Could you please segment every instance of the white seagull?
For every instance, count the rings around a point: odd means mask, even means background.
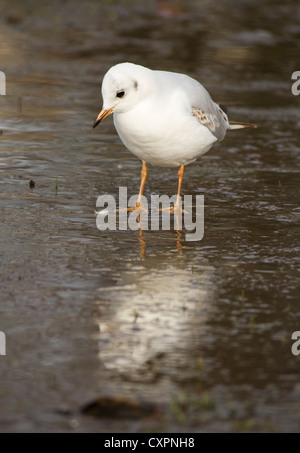
[[[103,107],[94,124],[94,128],[109,115],[113,113],[114,125],[124,145],[135,155],[142,160],[142,168],[139,194],[136,206],[130,210],[144,210],[141,202],[147,174],[147,164],[165,167],[179,167],[177,200],[171,211],[175,212],[180,209],[181,200],[180,196],[185,164],[189,164],[208,151],[215,142],[222,141],[228,129],[255,128],[254,124],[229,122],[226,110],[223,106],[215,103],[207,91],[198,81],[184,74],[150,69],[131,63],[120,63],[110,68],[104,77],[102,87]]]

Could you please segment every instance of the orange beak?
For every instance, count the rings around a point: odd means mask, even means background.
[[[113,108],[112,108],[108,110],[102,109],[99,114],[94,123],[93,128],[94,128],[108,116],[113,112]]]

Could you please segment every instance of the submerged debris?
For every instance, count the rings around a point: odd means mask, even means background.
[[[158,409],[154,404],[121,395],[116,395],[112,396],[106,396],[100,397],[84,406],[80,411],[84,414],[90,415],[98,417],[104,417],[135,418],[139,418],[148,416],[154,414]]]

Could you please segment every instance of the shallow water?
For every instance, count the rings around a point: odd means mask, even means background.
[[[83,3],[35,2],[1,2],[0,68],[7,76],[7,96],[0,96],[0,192],[1,214],[0,230],[1,284],[0,331],[6,332],[7,356],[1,356],[0,425],[1,432],[56,431],[248,431],[299,431],[300,422],[300,358],[291,353],[291,334],[300,329],[299,300],[299,152],[300,98],[291,94],[291,74],[299,68],[300,34],[299,9],[293,2],[241,1],[238,7],[231,2],[177,2],[176,10],[164,9],[158,1],[147,5],[132,1],[98,2],[91,0]],[[119,186],[126,186],[130,195],[138,192],[141,163],[121,145],[110,118],[93,131],[92,124],[101,107],[100,80],[108,68],[119,61],[132,61],[151,67],[187,73],[205,84],[215,100],[227,104],[232,119],[256,123],[257,130],[231,131],[223,142],[186,169],[182,194],[205,195],[205,233],[201,242],[188,242],[177,231],[99,231],[96,226],[96,198],[103,193],[117,195]],[[79,411],[87,403],[107,395],[117,395],[153,403],[159,411],[148,418],[92,417]],[[177,181],[176,170],[151,168],[144,193],[175,194]],[[29,180],[35,181],[35,188],[29,188]]]

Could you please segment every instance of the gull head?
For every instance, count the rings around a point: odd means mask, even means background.
[[[149,86],[149,81],[151,70],[132,63],[121,63],[110,68],[103,78],[102,89],[103,107],[98,116],[93,126],[94,128],[111,113],[125,113],[131,109],[140,102],[145,99]]]

